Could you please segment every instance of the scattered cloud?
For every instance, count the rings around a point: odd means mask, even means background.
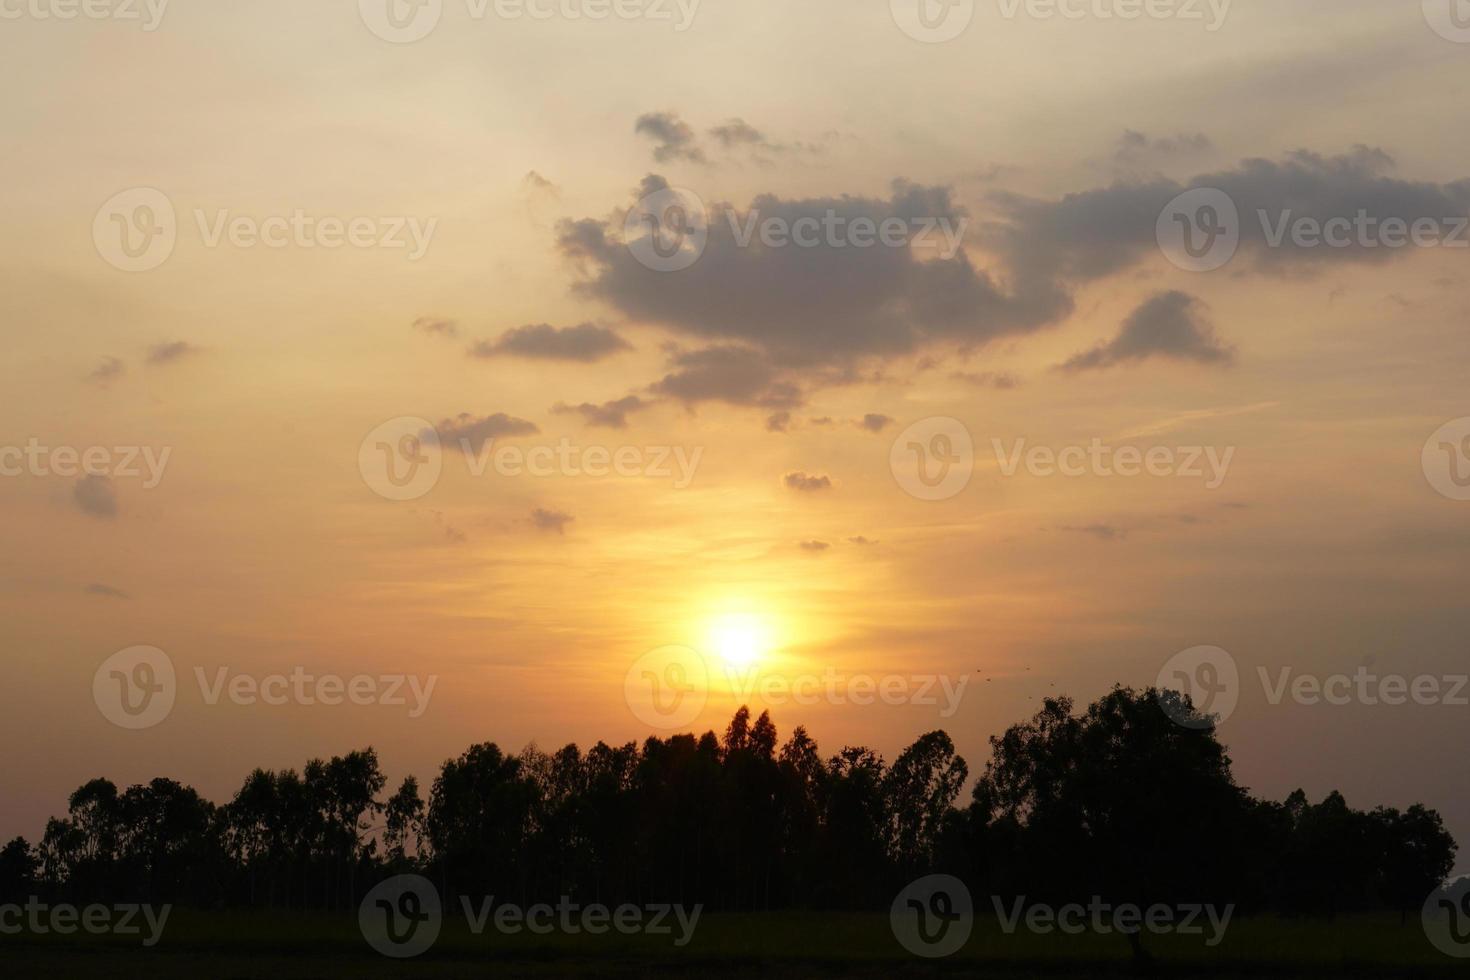
[[[792,414],[788,411],[782,411],[770,414],[767,418],[765,425],[767,431],[777,433],[785,433],[789,431],[792,421]]]
[[[106,357],[99,364],[87,377],[88,382],[104,387],[126,374],[126,366],[123,361],[115,357]]]
[[[650,403],[635,395],[630,395],[623,398],[597,404],[586,402],[576,405],[559,403],[553,407],[552,411],[557,414],[580,414],[588,426],[620,429],[627,428],[627,414],[649,407]]]
[[[873,413],[867,413],[862,419],[856,420],[855,424],[860,428],[871,433],[880,433],[894,423],[894,419],[885,415]]]
[[[951,374],[952,379],[975,387],[999,390],[1011,390],[1020,386],[1021,382],[1017,376],[1008,372],[968,372],[958,371]]]
[[[1094,369],[1156,357],[1207,364],[1224,365],[1232,363],[1235,357],[1234,349],[1223,344],[1204,315],[1201,301],[1190,295],[1177,290],[1156,294],[1140,306],[1125,320],[1116,339],[1070,358],[1062,367],[1070,371]]]
[[[128,600],[132,597],[127,593],[114,587],[100,583],[91,583],[85,587],[85,594],[101,597],[124,600]]]
[[[681,160],[702,164],[708,161],[699,145],[693,129],[674,112],[654,112],[640,115],[635,123],[634,132],[654,141],[654,159],[659,163]]]
[[[808,540],[800,542],[799,546],[802,550],[813,553],[820,553],[825,552],[830,549],[831,545],[827,542],[818,540]]]
[[[591,363],[621,351],[632,349],[631,345],[610,329],[590,323],[561,328],[542,323],[522,326],[506,332],[495,341],[480,341],[470,349],[471,356],[479,358],[506,356]]]
[[[672,366],[676,369],[649,387],[652,392],[679,400],[689,405],[710,401],[775,409],[787,409],[798,406],[805,400],[799,388],[761,352],[744,347],[720,346],[673,354]]]
[[[789,489],[799,492],[818,492],[832,489],[833,483],[830,477],[826,475],[810,475],[804,472],[791,472],[784,476],[783,483]]]
[[[485,442],[505,436],[517,436],[537,434],[540,430],[534,423],[502,413],[498,413],[478,418],[467,413],[462,413],[452,419],[444,419],[434,428],[443,449],[479,453]]]
[[[99,518],[108,519],[116,518],[118,511],[118,503],[114,485],[109,477],[95,474],[90,474],[80,478],[73,488],[73,499],[76,505],[82,512]]]
[[[1101,524],[1093,524],[1084,526],[1067,526],[1060,529],[1065,532],[1084,534],[1105,541],[1116,541],[1125,538],[1127,534],[1126,530],[1111,525]]]
[[[429,336],[450,339],[458,337],[460,332],[457,321],[447,318],[423,316],[416,319],[412,325],[413,329]]]
[[[161,343],[150,348],[145,361],[151,365],[168,365],[201,353],[203,349],[181,340]]]
[[[848,537],[848,542],[863,547],[876,545],[878,542],[861,535]]]
[[[563,535],[568,524],[576,520],[573,515],[562,511],[538,507],[532,510],[529,520],[531,524],[540,531]]]

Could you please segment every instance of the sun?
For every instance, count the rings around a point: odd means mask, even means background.
[[[762,658],[771,648],[772,640],[770,625],[763,617],[748,613],[727,613],[717,617],[710,622],[708,629],[708,638],[710,649],[730,666],[743,669],[751,666]]]

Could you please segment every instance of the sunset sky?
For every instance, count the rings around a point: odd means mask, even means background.
[[[0,836],[37,836],[79,783],[103,774],[123,785],[166,774],[224,802],[248,772],[375,745],[390,779],[430,780],[441,761],[482,740],[508,747],[639,740],[653,733],[624,699],[625,674],[648,651],[680,645],[764,674],[967,678],[956,714],[931,705],[768,705],[782,736],[804,723],[826,752],[866,743],[890,758],[920,734],[942,726],[977,772],[995,735],[1063,692],[1086,704],[1116,683],[1147,687],[1179,651],[1220,646],[1240,665],[1239,707],[1220,726],[1240,783],[1269,798],[1341,789],[1356,808],[1425,802],[1470,841],[1470,705],[1272,704],[1257,674],[1450,676],[1467,670],[1470,503],[1435,491],[1420,456],[1436,429],[1470,415],[1465,248],[1270,248],[1255,213],[1447,219],[1470,214],[1470,133],[1453,115],[1470,89],[1470,47],[1436,33],[1417,0],[1234,0],[1224,21],[1038,17],[980,0],[964,33],[940,44],[907,37],[886,2],[703,0],[686,30],[658,19],[476,18],[463,0],[446,0],[436,29],[411,44],[375,37],[356,1],[169,4],[155,31],[124,20],[7,19],[0,23],[0,199],[1,447],[143,447],[169,456],[161,477],[0,476],[0,655],[9,698],[0,718]],[[207,704],[194,668],[260,677],[286,672],[438,677],[421,717],[399,706]],[[740,246],[726,218],[827,213],[930,218],[964,226],[963,249]],[[1006,474],[992,446],[1232,449],[1224,478]],[[494,446],[667,447],[674,475],[473,475],[455,439],[495,434]],[[1189,187],[1223,188],[1240,206],[1244,232],[1234,261],[1210,273],[1176,268],[1155,241],[1160,208]],[[209,243],[219,213],[255,220],[295,213],[433,227],[425,249]],[[666,184],[692,192],[709,207],[709,246],[689,269],[658,273],[635,261],[623,220],[639,197]],[[180,675],[176,705],[163,723],[135,732],[111,724],[93,701],[93,675],[110,655],[138,644],[165,650]],[[933,417],[957,419],[974,439],[974,477],[948,500],[919,500],[890,462],[900,432]],[[440,426],[442,475],[417,500],[385,500],[359,465],[370,432],[404,417]],[[177,213],[177,246],[157,268],[128,273],[93,236],[104,204],[135,187],[161,191]],[[690,729],[722,728],[740,702],[719,684]],[[698,462],[683,486],[674,459]]]

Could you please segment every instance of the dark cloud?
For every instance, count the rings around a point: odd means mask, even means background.
[[[173,363],[202,352],[201,349],[185,341],[174,341],[157,344],[150,349],[146,358],[147,363],[151,365],[164,365]]]
[[[650,403],[634,394],[621,399],[609,401],[599,404],[586,402],[576,405],[559,403],[551,410],[557,414],[580,414],[588,426],[620,429],[627,428],[627,414],[647,408]]]
[[[106,357],[99,364],[87,377],[88,382],[102,386],[106,386],[126,373],[126,366],[123,361],[115,357]]]
[[[110,478],[101,475],[89,474],[81,478],[73,487],[73,499],[78,508],[86,514],[105,519],[116,518],[118,511],[118,504],[114,486]]]
[[[416,319],[412,325],[413,329],[430,336],[441,337],[451,339],[458,337],[460,331],[457,323],[454,319],[424,316]]]
[[[529,520],[532,525],[540,531],[564,534],[567,525],[575,520],[575,516],[562,511],[537,507],[532,512]]]
[[[699,147],[693,129],[673,112],[655,112],[641,115],[635,122],[635,132],[649,138],[655,142],[654,159],[659,162],[667,162],[681,159],[697,163],[706,163],[703,151]]]
[[[725,150],[753,146],[771,148],[770,144],[761,132],[740,118],[732,118],[725,123],[710,129],[709,133]]]
[[[828,542],[817,540],[807,540],[800,542],[799,547],[803,550],[808,552],[819,553],[829,550],[831,546]]]
[[[632,347],[611,329],[587,323],[561,329],[544,323],[523,326],[506,332],[495,341],[481,341],[471,348],[470,355],[479,358],[506,356],[591,363]]]
[[[783,482],[788,489],[800,492],[816,492],[830,490],[833,486],[831,478],[826,475],[810,475],[804,472],[792,472],[784,475]]]
[[[883,414],[869,413],[855,423],[858,427],[873,433],[881,433],[896,420]]]
[[[672,359],[673,371],[649,387],[650,391],[691,405],[706,401],[713,401],[775,409],[798,407],[804,401],[800,388],[759,351],[741,347],[721,346],[686,352],[676,352]]]
[[[792,421],[792,414],[788,410],[774,413],[767,417],[765,425],[767,431],[778,433],[785,433],[789,431]]]
[[[1215,147],[1209,137],[1202,133],[1183,133],[1167,137],[1155,138],[1134,130],[1126,130],[1117,142],[1111,162],[1112,167],[1122,173],[1139,173],[1174,164],[1195,162],[1214,151]]]
[[[123,591],[108,585],[99,583],[90,583],[85,589],[86,594],[101,597],[125,600],[131,599],[130,595]]]
[[[1062,367],[1070,371],[1093,369],[1155,357],[1225,366],[1234,360],[1234,350],[1221,342],[1204,315],[1201,302],[1191,295],[1178,291],[1169,291],[1155,295],[1140,306],[1125,320],[1116,339],[1069,359]]]
[[[944,242],[943,229],[959,237],[968,217],[951,199],[949,189],[895,181],[889,199],[850,196],[793,200],[762,194],[742,213],[726,205],[711,205],[705,247],[695,264],[671,273],[646,268],[621,239],[622,229],[592,219],[561,224],[558,245],[584,276],[576,289],[632,318],[724,344],[736,343],[760,350],[781,367],[842,366],[858,358],[908,353],[933,340],[975,344],[1036,329],[1070,310],[1070,301],[1053,283],[1009,293],[959,251],[951,257],[921,261],[910,245],[934,221],[925,241]],[[768,223],[776,218],[789,227],[802,218],[844,229],[881,227],[888,220],[906,244],[853,247],[845,237],[835,246],[820,232],[816,247],[763,247],[752,222]],[[653,174],[635,194],[641,197],[666,187],[668,182]]]
[[[1470,213],[1470,179],[1442,184],[1393,178],[1394,160],[1382,150],[1361,146],[1333,157],[1300,149],[1279,160],[1247,159],[1231,170],[1202,174],[1183,184],[1161,177],[1144,180],[1120,180],[1107,187],[1071,194],[1058,200],[1039,200],[998,192],[988,198],[1002,218],[983,227],[984,243],[1004,255],[1015,277],[1022,281],[1085,281],[1113,274],[1158,254],[1157,221],[1167,205],[1185,190],[1213,187],[1228,194],[1239,212],[1240,253],[1258,273],[1297,274],[1333,263],[1388,262],[1414,252],[1414,248],[1300,247],[1288,236],[1276,247],[1270,237],[1285,215],[1324,223],[1334,218],[1355,220],[1360,213],[1377,225],[1392,217],[1408,223],[1427,218],[1439,225]]]
[[[462,413],[452,419],[442,420],[434,429],[438,440],[446,450],[479,452],[486,441],[490,441],[503,436],[516,436],[536,434],[541,430],[534,423],[501,413],[477,418],[467,413]]]

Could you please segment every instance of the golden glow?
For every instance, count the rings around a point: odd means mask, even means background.
[[[762,616],[751,613],[725,613],[712,620],[708,629],[708,645],[711,652],[730,666],[743,669],[751,666],[764,657],[773,647],[773,633],[770,622]]]

